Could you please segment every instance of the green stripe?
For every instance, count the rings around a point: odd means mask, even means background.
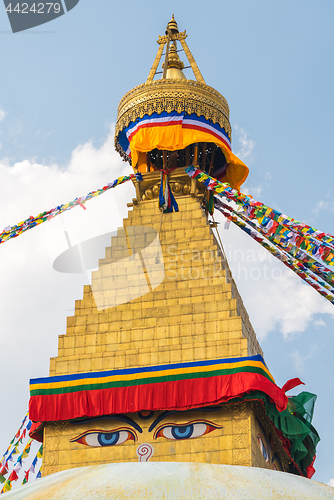
[[[211,372],[177,374],[151,378],[145,378],[134,380],[125,380],[110,382],[91,384],[84,384],[79,386],[38,389],[30,390],[30,396],[46,395],[72,393],[90,390],[97,390],[121,387],[127,387],[173,381],[202,378],[209,378],[214,376],[229,375],[240,373],[257,373],[263,376],[273,383],[272,379],[270,377],[262,368],[254,367],[242,367],[238,368],[210,371]]]

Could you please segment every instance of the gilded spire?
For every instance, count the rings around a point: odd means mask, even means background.
[[[179,32],[178,27],[173,14],[171,19],[167,25],[165,35],[159,37],[157,41],[159,48],[155,59],[147,79],[146,84],[152,83],[157,72],[158,66],[162,57],[163,51],[165,48],[165,61],[162,79],[186,79],[182,72],[180,65],[181,61],[177,63],[179,65],[171,65],[168,57],[169,51],[174,49],[170,46],[179,41],[181,45],[189,64],[192,69],[197,82],[204,84],[206,84],[193,56],[190,51],[186,41],[187,36],[185,31]],[[168,76],[167,72],[169,68],[173,71],[178,70],[179,75]],[[174,56],[173,61],[175,62],[180,60]],[[176,46],[173,54],[177,53]]]
[[[184,63],[181,61],[177,52],[176,42],[172,42],[169,52],[168,57],[168,63],[167,68],[177,68],[182,70],[184,67]]]
[[[184,67],[184,63],[180,59],[177,50],[176,41],[172,41],[167,54],[167,70],[165,74],[165,78],[170,79],[187,79],[182,71]],[[165,61],[162,65],[163,70],[165,67]]]
[[[178,38],[179,32],[178,27],[173,14],[171,19],[167,25],[166,30],[166,47],[165,60],[162,65],[163,71],[163,75],[162,79],[186,79],[186,78],[182,71],[184,64],[180,60],[177,51],[176,41]]]
[[[178,27],[173,14],[172,17],[172,18],[167,25],[166,31],[166,35],[170,34],[175,35],[179,33]]]

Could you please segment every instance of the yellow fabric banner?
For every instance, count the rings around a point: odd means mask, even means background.
[[[208,132],[192,129],[183,129],[181,124],[175,125],[143,127],[136,132],[131,139],[130,143],[132,163],[133,167],[138,166],[139,153],[145,153],[154,149],[174,151],[183,149],[192,144],[200,142],[209,142],[214,143],[221,148],[225,156],[228,165],[225,177],[219,180],[222,182],[228,182],[234,188],[239,189],[241,185],[245,182],[249,172],[248,167],[236,156],[231,151],[223,142]]]

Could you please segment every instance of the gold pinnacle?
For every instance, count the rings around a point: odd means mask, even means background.
[[[169,29],[173,36],[174,35],[179,33],[178,26],[176,22],[173,13],[172,18],[167,25],[166,32],[166,36],[168,33],[168,31]]]

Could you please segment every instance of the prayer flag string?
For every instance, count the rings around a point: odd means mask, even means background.
[[[311,286],[319,293],[333,304],[334,304],[334,289],[327,286],[327,283],[321,282],[318,277],[314,275],[304,266],[294,258],[290,256],[282,249],[272,246],[262,238],[260,236],[258,230],[250,229],[247,225],[250,221],[247,221],[247,224],[241,220],[238,216],[232,215],[224,210],[224,208],[215,204],[215,207],[226,217],[239,227],[267,250],[285,265],[292,270]],[[329,288],[329,293],[324,290],[321,288]]]
[[[85,196],[83,196],[67,203],[56,207],[50,210],[41,213],[35,217],[31,216],[27,219],[13,226],[7,226],[0,234],[0,244],[5,242],[20,235],[24,232],[48,220],[49,221],[56,216],[77,206],[80,206],[86,210],[85,203],[94,197],[97,197],[109,190],[132,179],[136,179],[138,181],[142,181],[142,175],[139,173],[120,177],[102,188],[91,192]]]
[[[186,167],[186,171],[190,177],[204,183],[208,190],[212,190],[220,196],[233,201],[243,208],[244,214],[248,220],[255,219],[268,234],[272,235],[276,243],[284,244],[289,243],[308,254],[311,258],[320,259],[327,265],[334,265],[334,236],[328,233],[322,232],[314,228],[296,220],[255,200],[250,196],[244,194],[230,187],[230,185],[221,183],[204,172],[193,166]]]
[[[319,284],[334,294],[334,285],[333,274],[327,268],[310,257],[304,252],[289,244],[283,245],[277,243],[271,235],[269,235],[253,221],[248,220],[242,213],[236,212],[233,208],[226,204],[216,197],[215,198],[215,208],[221,211],[221,209],[226,209],[241,219],[260,233],[274,245],[277,249],[289,254],[291,258],[299,262],[295,264],[305,272],[311,271],[315,276],[312,278],[321,283]],[[229,220],[228,214],[224,214]]]
[[[327,233],[321,232],[266,206],[250,197],[232,188],[227,184],[223,184],[195,167],[191,166],[185,169],[189,176],[205,184],[207,190],[236,203],[242,207],[242,213],[236,211],[216,198],[215,199],[215,207],[225,215],[228,219],[237,225],[302,278],[332,303],[334,303],[334,271],[326,266],[334,264],[334,236]],[[315,260],[320,258],[326,265]],[[260,234],[267,239],[260,238]],[[270,240],[270,246],[266,240]]]
[[[23,472],[23,468],[30,453],[34,439],[29,437],[29,431],[32,425],[28,411],[22,422],[20,427],[6,450],[0,463],[0,481],[3,485],[0,494],[4,493],[11,490],[14,482],[18,481]],[[29,480],[29,474],[34,473],[38,460],[43,458],[43,445],[41,445],[37,452],[37,453],[27,471],[24,471],[23,480],[21,484],[26,484]],[[25,438],[27,440],[23,450],[20,454],[19,448]],[[41,472],[42,466],[40,466],[38,472],[35,477],[35,479],[41,477]],[[15,462],[14,455],[18,455]],[[12,461],[13,465],[10,464]]]

